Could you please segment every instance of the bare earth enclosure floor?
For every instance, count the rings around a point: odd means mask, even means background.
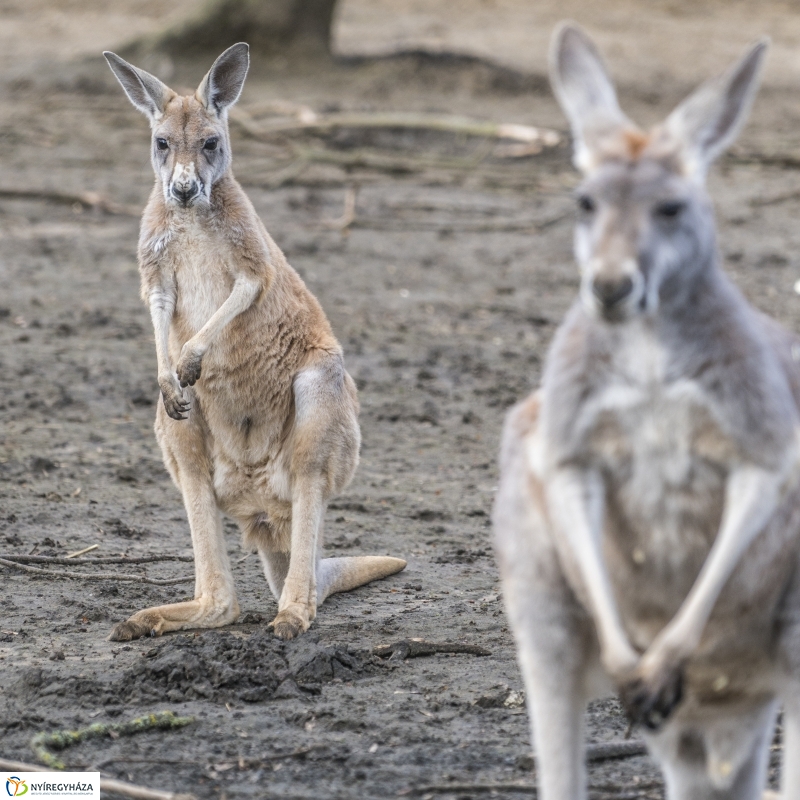
[[[204,798],[314,798],[443,797],[523,796],[533,784],[522,688],[491,551],[489,523],[499,431],[505,409],[536,386],[550,337],[575,295],[577,278],[571,255],[572,189],[577,183],[566,143],[527,158],[506,158],[481,139],[439,133],[351,131],[298,138],[288,159],[286,142],[257,142],[234,125],[234,168],[270,231],[327,311],[361,393],[363,452],[356,480],[328,511],[325,536],[328,554],[391,554],[409,559],[406,572],[327,602],[307,636],[282,644],[265,627],[277,610],[255,557],[242,552],[234,524],[225,524],[243,612],[239,623],[222,630],[180,633],[121,645],[105,640],[113,623],[143,607],[190,596],[193,583],[159,586],[136,582],[53,579],[0,568],[0,756],[31,761],[30,739],[39,732],[128,719],[161,709],[195,717],[187,728],[88,741],[63,752],[66,765]],[[147,123],[131,108],[102,62],[72,59],[8,66],[0,91],[0,554],[62,556],[97,543],[90,556],[191,555],[183,506],[163,467],[151,428],[158,394],[150,320],[139,299],[135,257],[138,217],[151,185]],[[727,267],[753,303],[800,331],[800,301],[792,287],[800,276],[797,106],[795,90],[768,84],[742,141],[715,169],[711,180]],[[481,66],[405,60],[349,66],[256,64],[240,105],[256,119],[283,99],[321,110],[424,110],[565,128],[542,80],[516,84]],[[648,757],[590,763],[593,798],[663,797],[659,774]],[[665,114],[688,86],[629,72],[622,103],[646,124]],[[490,654],[444,653],[388,660],[373,649],[413,637],[480,646]],[[615,700],[592,704],[586,729],[591,742],[621,740],[627,724]],[[112,213],[66,198],[9,197],[6,188],[65,193],[99,192],[120,206]],[[191,562],[163,561],[150,564],[94,567],[161,578],[191,575]],[[353,187],[359,187],[354,223],[346,236],[332,226]],[[207,64],[177,64],[169,81],[177,87],[196,84]]]

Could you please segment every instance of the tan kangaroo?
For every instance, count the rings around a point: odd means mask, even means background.
[[[735,138],[755,94],[767,43],[756,44],[724,75],[703,85],[656,128],[645,133],[624,116],[596,48],[580,29],[569,23],[556,31],[551,56],[551,84],[573,128],[576,164],[585,176],[577,195],[576,256],[581,272],[580,295],[555,336],[546,362],[541,389],[511,411],[505,425],[494,524],[505,598],[526,686],[541,800],[585,800],[583,714],[587,700],[617,689],[664,773],[669,800],[756,800],[764,789],[777,708],[784,707],[783,798],[800,800],[800,446],[800,340],[751,307],[721,270],[711,203],[703,184],[708,165]]]
[[[155,331],[158,379],[163,399],[157,410],[155,428],[166,466],[182,494],[191,531],[196,569],[194,600],[142,610],[115,627],[110,638],[120,641],[184,628],[217,627],[236,621],[239,611],[219,510],[231,515],[242,528],[245,545],[258,550],[271,591],[278,600],[278,613],[271,624],[277,636],[288,640],[307,630],[324,598],[403,570],[407,562],[393,557],[320,558],[324,512],[329,498],[349,484],[357,465],[360,441],[356,387],[344,367],[341,349],[320,306],[269,235],[232,173],[227,113],[240,94],[249,66],[249,46],[240,42],[219,56],[193,96],[179,96],[156,78],[107,51],[105,57],[132,103],[149,118],[152,129],[151,157],[157,180],[143,215],[138,251],[143,299],[149,306]]]

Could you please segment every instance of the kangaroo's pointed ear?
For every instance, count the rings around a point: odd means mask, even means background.
[[[677,145],[684,168],[687,173],[702,181],[711,162],[734,141],[747,116],[758,88],[759,80],[769,43],[765,37],[749,49],[741,59],[722,75],[705,83],[677,107],[664,123],[664,131]]]
[[[104,51],[104,56],[128,97],[135,107],[144,113],[153,121],[158,120],[162,116],[167,103],[175,93],[154,76],[133,66],[117,55],[109,51]]]
[[[245,43],[237,43],[229,48],[218,57],[198,88],[196,94],[197,99],[208,109],[219,115],[238,100],[249,68],[249,45]]]
[[[575,147],[574,160],[577,167],[585,171],[596,164],[604,143],[608,138],[617,138],[623,130],[637,131],[635,125],[624,115],[619,106],[615,90],[601,57],[594,44],[585,32],[573,22],[564,22],[559,25],[552,38],[549,61],[551,84],[556,97],[571,125]]]

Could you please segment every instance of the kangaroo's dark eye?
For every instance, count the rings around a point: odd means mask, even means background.
[[[218,140],[215,136],[206,140],[203,145],[203,149],[209,151],[213,151],[217,149],[218,144]]]
[[[168,149],[169,145],[166,139],[162,138],[157,138],[156,143],[158,150],[163,151]]]
[[[595,201],[588,195],[583,194],[578,196],[577,201],[578,208],[585,213],[591,213],[595,211],[596,207]]]
[[[655,214],[660,217],[670,219],[676,218],[685,209],[685,204],[680,201],[666,201],[657,205],[655,209]]]

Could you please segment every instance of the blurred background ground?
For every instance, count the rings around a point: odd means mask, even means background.
[[[500,600],[488,529],[499,430],[505,409],[537,385],[547,345],[577,287],[570,249],[574,175],[563,121],[543,76],[547,41],[555,21],[568,15],[585,25],[604,49],[629,114],[648,125],[663,116],[696,81],[724,68],[748,42],[767,32],[774,42],[761,94],[742,138],[711,175],[726,265],[753,303],[800,331],[798,215],[800,24],[797,4],[766,2],[582,2],[342,0],[333,19],[330,50],[262,41],[233,126],[234,168],[268,227],[331,317],[362,398],[363,459],[356,480],[329,509],[325,534],[330,554],[387,552],[410,559],[405,573],[327,602],[307,637],[278,644],[264,628],[276,609],[254,557],[244,558],[234,526],[227,526],[243,612],[241,622],[223,631],[185,633],[121,645],[104,640],[113,623],[143,606],[184,597],[191,587],[45,579],[4,569],[0,621],[0,756],[31,761],[29,741],[36,732],[126,719],[163,708],[196,717],[188,728],[84,743],[63,754],[71,767],[99,766],[107,775],[206,797],[520,797],[533,783],[520,680]],[[189,536],[179,496],[167,477],[151,430],[157,392],[150,320],[139,300],[135,253],[139,214],[152,184],[147,122],[130,106],[100,56],[101,49],[120,50],[176,87],[194,87],[219,50],[188,46],[185,34],[201,11],[198,2],[142,0],[0,0],[0,554],[63,555],[97,543],[93,556],[189,555]],[[310,111],[317,114],[419,112],[555,128],[562,143],[533,153],[475,135],[419,129],[340,127],[262,135],[267,127],[295,123]],[[662,797],[658,774],[648,758],[591,763],[593,797]],[[373,649],[410,637],[485,647],[491,655],[459,653],[385,662]],[[615,701],[591,706],[587,733],[593,743],[620,739],[626,724]],[[192,565],[168,560],[145,568],[155,578],[184,575]],[[339,229],[354,196],[351,224]]]

